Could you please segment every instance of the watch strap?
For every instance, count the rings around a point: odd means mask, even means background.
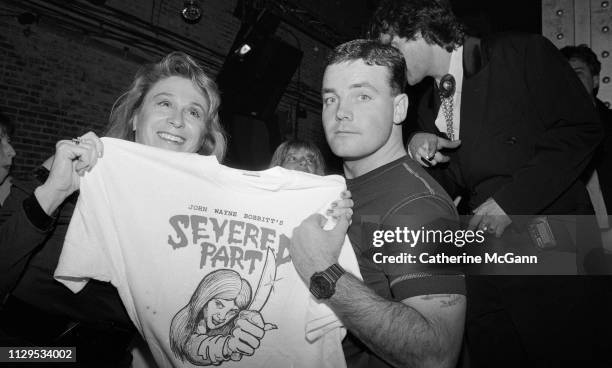
[[[345,271],[341,266],[336,263],[334,264],[333,264],[324,271],[323,272],[324,274],[329,275],[334,284],[335,284],[340,277],[345,273]]]

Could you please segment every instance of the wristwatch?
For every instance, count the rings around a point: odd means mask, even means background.
[[[316,272],[311,276],[310,281],[310,292],[318,299],[328,299],[335,294],[335,287],[337,280],[346,272],[343,268],[337,264],[333,264],[325,270],[321,272]]]

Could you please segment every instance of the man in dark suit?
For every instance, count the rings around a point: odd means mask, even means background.
[[[589,215],[593,213],[585,187],[578,179],[602,137],[602,129],[592,104],[574,73],[555,47],[540,35],[509,34],[479,39],[467,36],[445,0],[383,0],[372,20],[371,36],[398,48],[406,59],[409,84],[414,85],[429,75],[435,81],[423,97],[418,112],[419,132],[413,134],[408,145],[411,157],[426,166],[452,196],[468,196],[467,208],[473,214],[468,225],[490,233],[490,243],[521,245],[526,251],[537,255],[552,250],[564,255],[573,251],[577,256],[576,266],[581,273],[589,270],[588,260],[599,258],[601,247],[597,247],[598,236],[594,221],[581,222],[577,232],[580,236],[595,235],[592,242],[570,236],[571,227],[549,215]],[[601,365],[604,346],[597,336],[603,332],[595,324],[610,323],[598,311],[597,289],[589,279],[576,277],[474,276],[467,279],[468,302],[466,334],[472,365],[476,367],[546,367],[593,363]],[[612,330],[612,323],[603,328]]]

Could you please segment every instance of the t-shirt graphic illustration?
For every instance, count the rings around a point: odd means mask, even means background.
[[[185,367],[219,365],[226,367],[345,367],[341,346],[344,330],[331,309],[313,298],[293,267],[288,251],[292,229],[311,213],[323,213],[346,186],[340,176],[323,177],[277,168],[256,172],[232,169],[219,164],[214,157],[168,151],[111,138],[102,138],[106,152],[94,169],[81,180],[80,195],[68,232],[55,277],[76,293],[92,278],[110,282],[117,288],[130,317],[147,342],[159,367]],[[347,237],[340,258],[340,264],[359,277],[357,262]]]
[[[234,270],[220,269],[207,274],[200,283],[187,305],[174,316],[170,330],[170,342],[172,350],[178,358],[196,365],[216,365],[225,360],[239,361],[244,354],[252,355],[265,331],[278,328],[273,323],[265,323],[260,312],[271,293],[276,273],[275,257],[272,249],[268,248],[265,265],[258,285],[254,295],[249,283]]]

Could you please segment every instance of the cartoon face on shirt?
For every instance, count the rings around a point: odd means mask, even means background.
[[[222,327],[230,321],[234,319],[239,312],[239,309],[236,305],[234,300],[229,300],[213,298],[208,302],[206,311],[205,315],[206,323],[208,330],[213,330]]]

